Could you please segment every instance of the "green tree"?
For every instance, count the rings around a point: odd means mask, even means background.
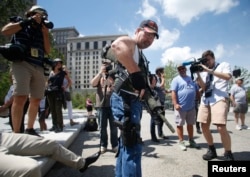
[[[246,69],[244,67],[234,66],[233,71],[236,70],[240,69],[241,73],[242,74],[239,76],[244,78],[244,84],[246,87],[250,87],[250,72]]]
[[[92,93],[76,93],[74,94],[73,92],[72,102],[73,108],[82,109],[86,109],[86,102],[87,98],[90,98],[95,105],[95,92],[90,92]]]
[[[165,81],[166,79],[165,83],[165,87],[167,90],[170,89],[170,85],[173,78],[178,75],[177,68],[176,70],[177,66],[174,62],[173,62],[169,60],[165,67],[164,71],[165,73]]]

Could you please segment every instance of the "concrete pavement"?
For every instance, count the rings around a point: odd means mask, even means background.
[[[178,146],[178,139],[177,135],[170,132],[166,126],[164,126],[164,133],[170,138],[167,140],[160,139],[160,143],[155,143],[151,141],[149,128],[150,120],[150,115],[144,111],[141,123],[142,130],[141,130],[144,143],[142,158],[142,171],[143,177],[153,177],[151,176],[160,177],[207,177],[207,161],[202,160],[202,156],[207,150],[207,145],[202,134],[197,134],[195,127],[194,129],[195,141],[202,147],[199,150],[190,148],[182,152]],[[114,177],[114,172],[116,159],[115,158],[115,154],[110,151],[111,147],[109,146],[109,151],[102,155],[101,155],[99,159],[87,169],[85,173],[81,173],[75,170],[58,163],[53,166],[45,176],[46,177]],[[233,115],[230,110],[228,118],[228,123],[227,127],[232,139],[232,150],[236,161],[237,160],[250,161],[250,130],[243,130],[239,131],[235,129],[235,124]],[[99,147],[99,132],[90,132],[80,131],[78,135],[69,148],[76,153],[80,154],[84,157],[88,156],[98,151]],[[211,125],[211,130],[213,134],[215,145],[217,149],[217,153],[219,157],[214,160],[220,160],[224,151],[221,143],[220,138],[215,126]],[[169,110],[166,110],[166,116],[174,127],[173,111]],[[246,123],[250,128],[250,112],[246,116]],[[186,129],[184,129],[184,134],[187,135]],[[184,137],[187,141],[187,136]]]

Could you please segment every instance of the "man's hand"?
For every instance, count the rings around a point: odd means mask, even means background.
[[[181,106],[179,104],[175,104],[174,107],[177,111],[181,109]]]
[[[143,76],[141,72],[142,71],[138,71],[138,72],[131,73],[130,76],[132,83],[132,84],[134,88],[135,89],[139,91],[141,91],[141,90],[146,88],[146,84]]]

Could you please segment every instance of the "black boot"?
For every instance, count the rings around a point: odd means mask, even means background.
[[[88,166],[96,161],[99,157],[101,153],[99,150],[98,152],[86,158],[85,161],[84,167],[82,167],[79,171],[83,173],[88,167]]]
[[[231,151],[226,151],[224,154],[223,160],[226,161],[234,161],[234,159],[233,155]]]
[[[210,146],[209,147],[209,148],[206,154],[203,155],[203,160],[211,160],[217,157],[216,149],[215,149],[214,145]]]

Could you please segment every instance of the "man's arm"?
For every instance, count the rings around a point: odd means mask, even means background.
[[[103,65],[102,65],[100,70],[98,74],[96,74],[94,78],[90,81],[92,82],[90,82],[92,87],[97,87],[98,83],[99,85],[100,79],[101,79],[103,74],[105,70],[105,66]]]
[[[16,33],[22,29],[22,27],[21,27],[19,22],[15,23],[11,23],[13,22],[9,23],[3,27],[1,31],[3,35],[8,36],[10,36]]]
[[[172,90],[171,94],[172,100],[174,107],[176,110],[180,110],[181,107],[180,106],[177,102],[177,96],[176,91]]]
[[[206,66],[202,64],[200,64],[204,70],[204,71],[214,75],[215,76],[221,79],[228,80],[230,80],[232,76],[231,73],[228,73],[224,72],[226,73],[220,72],[215,70],[215,71],[212,69],[210,69]],[[229,67],[228,65],[227,67]]]
[[[112,43],[111,48],[113,51],[117,59],[127,70],[130,74],[133,73],[140,71],[140,69],[134,60],[133,57],[135,51],[134,50],[136,44],[134,40],[126,36],[119,38]]]
[[[50,43],[49,36],[49,32],[48,28],[43,25],[45,24],[42,24],[42,29],[44,44],[44,49],[46,54],[49,54],[50,52]]]
[[[159,87],[164,89],[165,87],[165,80],[164,73],[160,73],[161,83],[160,82]]]

